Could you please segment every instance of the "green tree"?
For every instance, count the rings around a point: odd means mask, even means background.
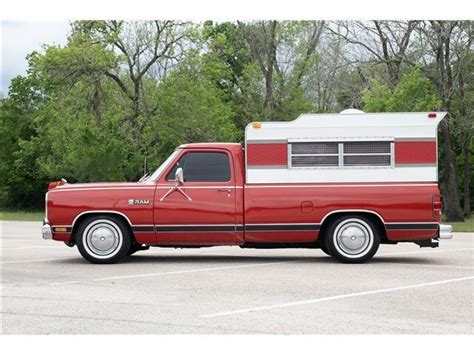
[[[375,79],[370,82],[371,87],[363,92],[364,109],[368,112],[420,112],[436,110],[440,105],[433,87],[428,78],[425,77],[419,67],[415,67],[410,71],[403,75],[400,81],[392,90],[386,85],[381,83]]]
[[[42,174],[36,161],[44,152],[38,147],[32,150],[26,149],[25,142],[36,137],[37,117],[44,111],[48,100],[41,93],[35,79],[31,77],[17,77],[12,80],[9,97],[2,100],[0,104],[0,157],[0,178],[2,182],[0,186],[0,204],[7,206],[26,208],[31,208],[42,204],[48,178]]]
[[[180,66],[160,83],[154,92],[153,103],[156,109],[156,115],[152,119],[147,127],[145,135],[151,164],[155,165],[168,156],[171,151],[180,144],[192,142],[236,141],[239,132],[233,122],[234,113],[230,104],[225,100],[226,96],[215,83],[213,73],[209,66],[209,62],[199,57],[192,56],[180,64]]]

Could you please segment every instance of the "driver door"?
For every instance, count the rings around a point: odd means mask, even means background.
[[[243,241],[241,237],[237,237],[236,228],[236,193],[234,171],[232,164],[232,158],[229,152],[225,150],[213,149],[201,150],[189,149],[182,152],[170,167],[161,177],[157,185],[154,201],[154,216],[157,244],[168,245],[222,245],[241,244]],[[175,173],[178,168],[182,168],[184,180],[182,184],[175,184]]]

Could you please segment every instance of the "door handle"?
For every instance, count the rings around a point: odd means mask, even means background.
[[[219,188],[218,191],[220,192],[224,192],[231,193],[232,189],[228,188]]]

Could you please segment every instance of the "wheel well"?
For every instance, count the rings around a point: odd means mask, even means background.
[[[324,240],[325,232],[336,218],[347,215],[356,216],[361,216],[366,218],[373,222],[378,228],[380,232],[381,241],[387,241],[387,236],[385,226],[380,216],[375,213],[368,212],[354,211],[355,212],[347,211],[342,212],[338,212],[331,214],[324,219],[320,229],[318,240]]]
[[[97,216],[111,216],[115,217],[123,222],[125,226],[129,229],[130,235],[132,236],[133,240],[134,241],[135,241],[135,237],[133,231],[129,222],[124,216],[118,213],[108,212],[88,212],[79,216],[72,227],[71,236],[71,240],[75,242],[76,234],[77,231],[82,222],[86,219],[90,217]]]

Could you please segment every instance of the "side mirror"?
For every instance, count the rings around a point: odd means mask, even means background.
[[[183,184],[184,182],[183,170],[182,168],[178,168],[176,171],[175,176],[175,182],[178,184]]]

